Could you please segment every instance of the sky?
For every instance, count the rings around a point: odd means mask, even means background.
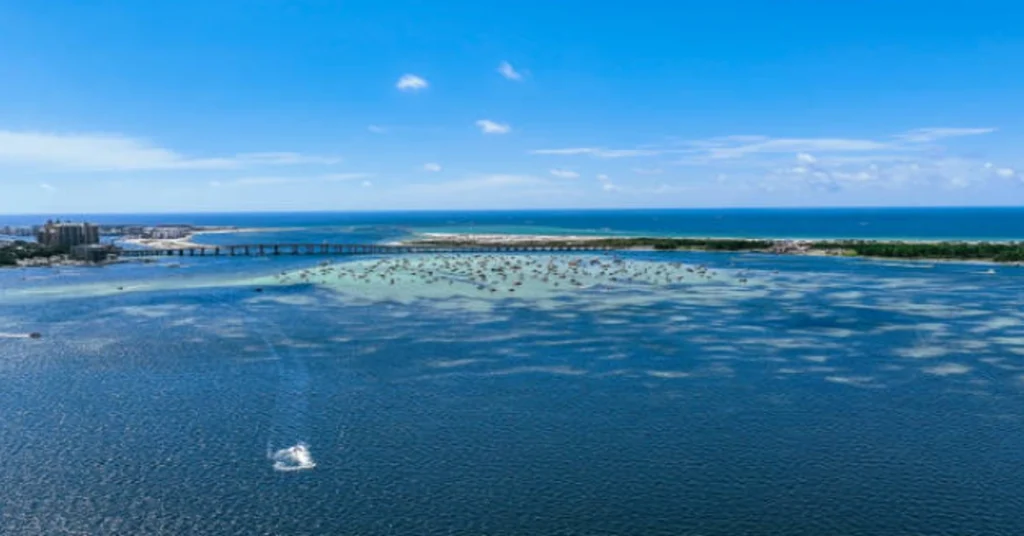
[[[1024,203],[1024,9],[1015,2],[918,0],[837,2],[786,0],[583,2],[579,1],[245,0],[4,0],[0,2],[0,214],[437,209],[900,206],[1017,205]]]

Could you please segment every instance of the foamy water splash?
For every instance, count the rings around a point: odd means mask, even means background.
[[[275,451],[269,456],[273,462],[273,469],[277,471],[286,472],[290,472],[314,469],[317,466],[314,460],[307,444],[301,442],[293,446]]]

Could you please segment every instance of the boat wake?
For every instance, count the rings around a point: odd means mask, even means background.
[[[298,439],[308,437],[307,416],[309,375],[303,360],[287,351],[279,353],[263,331],[256,331],[277,363],[279,376],[270,433],[267,443],[267,456],[273,463],[274,471],[293,472],[313,469],[316,465],[309,448],[308,444]],[[274,326],[267,325],[266,328],[273,330]],[[281,445],[292,445],[281,449]]]
[[[269,458],[273,461],[273,470],[283,472],[290,472],[308,470],[315,468],[316,464],[308,447],[309,446],[301,442],[290,447],[278,450],[269,454]]]

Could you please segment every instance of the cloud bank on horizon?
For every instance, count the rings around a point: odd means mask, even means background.
[[[252,22],[190,0],[174,6],[122,8],[115,14],[153,33],[130,33],[111,22],[112,10],[77,11],[71,0],[57,0],[67,8],[52,20],[41,6],[0,7],[0,15],[16,16],[24,23],[0,52],[0,66],[21,82],[0,88],[0,213],[279,210],[775,206],[1007,205],[1024,202],[1019,111],[1010,97],[1024,87],[1024,76],[1000,71],[1024,45],[1024,30],[960,18],[955,31],[934,22],[910,28],[896,25],[916,18],[908,7],[895,9],[891,34],[855,33],[878,23],[870,14],[847,12],[850,34],[776,32],[759,50],[715,48],[744,34],[712,6],[685,24],[668,15],[641,28],[603,8],[586,15],[534,2],[517,3],[506,22],[485,39],[471,31],[489,10],[473,6],[450,24],[410,3],[403,20],[417,31],[398,34],[377,27],[396,16],[380,7],[364,7],[362,27],[328,7],[304,7],[302,16],[279,22],[291,41],[275,45],[261,32],[283,14],[275,7],[258,8]],[[170,20],[190,14],[190,9],[203,11],[210,21],[237,25],[229,35],[202,26],[169,38],[201,43],[210,54],[168,52],[159,39],[170,29],[151,15],[158,11]],[[763,16],[782,26],[812,23],[844,12],[844,6],[818,6],[795,15],[790,9],[764,10]],[[962,56],[934,55],[942,64],[917,61],[914,74],[930,83],[914,85],[893,80],[940,42]],[[904,47],[884,56],[864,53],[896,35]],[[575,17],[576,26],[554,39],[545,31]],[[970,45],[1000,34],[1006,46],[980,48]],[[32,30],[50,22],[68,33],[37,35]],[[264,63],[225,62],[217,50]],[[109,68],[90,72],[95,58],[110,56]],[[678,24],[717,30],[686,36]],[[444,26],[450,33],[434,42],[425,37]],[[161,56],[165,61],[141,65],[132,58]],[[835,50],[846,50],[842,70],[836,70]],[[707,61],[725,62],[730,69],[708,68]],[[523,35],[535,37],[537,46],[516,38]],[[547,17],[531,17],[544,5]]]

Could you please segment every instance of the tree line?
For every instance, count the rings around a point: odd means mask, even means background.
[[[989,260],[999,262],[1024,262],[1024,242],[920,242],[853,240],[825,240],[802,243],[805,249],[831,252],[840,255],[911,259],[968,260]],[[703,238],[624,237],[580,240],[555,239],[517,240],[498,245],[537,247],[580,246],[596,246],[616,249],[649,248],[657,250],[675,250],[772,252],[783,242],[761,239]],[[431,245],[453,247],[466,247],[483,245],[475,240],[454,238],[417,241],[417,245]],[[788,249],[799,253],[798,247]]]
[[[69,253],[68,249],[60,246],[47,246],[32,242],[28,242],[19,240],[7,245],[0,245],[0,266],[18,266],[18,261],[39,258],[46,258],[57,256],[65,255]]]

